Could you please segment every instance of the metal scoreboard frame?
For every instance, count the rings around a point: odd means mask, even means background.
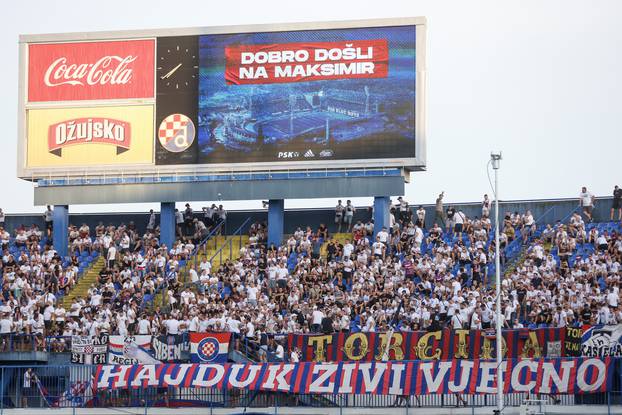
[[[21,35],[19,39],[18,130],[17,176],[23,179],[36,181],[42,179],[90,177],[89,178],[140,175],[167,176],[213,174],[225,172],[236,173],[264,171],[268,172],[318,170],[339,170],[377,168],[400,169],[404,171],[406,180],[410,171],[426,170],[426,17],[413,17],[409,18],[399,18],[326,22],[225,26],[172,29],[140,30],[28,35]],[[315,160],[201,164],[203,163],[156,165],[156,148],[152,148],[151,163],[147,162],[116,164],[96,163],[86,166],[28,167],[28,111],[56,110],[87,107],[101,109],[117,106],[151,106],[156,112],[156,71],[157,63],[154,57],[153,97],[148,98],[96,99],[29,102],[28,95],[29,46],[34,44],[150,40],[157,42],[158,37],[279,32],[294,31],[392,27],[396,26],[415,26],[415,73],[415,157],[404,158]],[[152,130],[153,141],[156,142],[156,118],[154,114]]]

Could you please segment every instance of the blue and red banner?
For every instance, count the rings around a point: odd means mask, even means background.
[[[190,347],[190,361],[194,363],[223,363],[227,361],[229,349],[229,345],[231,337],[231,333],[189,333]]]
[[[414,360],[491,359],[496,356],[496,348],[495,333],[483,330],[452,330],[447,329],[437,331],[395,332],[391,338],[389,352],[389,360]],[[381,360],[383,351],[387,343],[388,333],[358,332],[356,333],[341,333],[326,335],[288,334],[288,349],[297,348],[300,352],[300,361],[332,362],[341,361],[368,361]],[[503,354],[504,358],[521,358],[562,357],[567,356],[566,352],[567,328],[542,328],[533,330],[527,329],[503,330],[504,343]]]
[[[279,391],[291,393],[412,395],[458,393],[463,394],[496,394],[497,367],[495,361],[456,359],[444,361],[410,361],[317,363],[313,362],[270,364],[184,364],[134,365],[101,365],[97,367],[95,379],[97,389],[133,389],[151,387],[171,387],[233,389],[245,389],[253,391]],[[579,394],[611,391],[613,372],[613,357],[602,358],[510,359],[503,362],[500,368],[505,393],[525,392],[539,394]]]

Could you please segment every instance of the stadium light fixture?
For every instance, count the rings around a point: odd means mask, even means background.
[[[497,389],[497,408],[494,413],[500,415],[504,409],[503,388],[503,377],[500,373],[502,361],[502,326],[501,319],[502,315],[501,310],[501,287],[500,264],[499,229],[499,204],[498,181],[498,171],[500,168],[500,162],[502,158],[501,152],[495,153],[491,151],[491,162],[495,177],[494,182],[495,212],[495,263],[496,285],[496,337]]]

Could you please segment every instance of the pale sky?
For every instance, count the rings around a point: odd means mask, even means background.
[[[117,0],[97,1],[25,0],[5,3],[0,31],[0,79],[3,83],[0,104],[3,125],[0,206],[8,213],[40,212],[43,208],[33,206],[33,184],[16,178],[18,34],[23,34],[294,22],[425,16],[428,20],[427,172],[413,173],[405,198],[412,203],[432,203],[440,190],[445,190],[448,202],[480,200],[483,193],[490,193],[486,171],[490,150],[502,150],[504,158],[500,172],[501,200],[518,199],[576,197],[584,184],[596,195],[609,195],[615,184],[622,184],[620,167],[622,108],[622,1],[529,0],[511,1],[368,0],[342,1],[329,0],[297,1],[255,0],[201,1]],[[151,205],[95,205],[70,207],[71,212],[128,211],[147,209]],[[286,201],[286,207],[333,206],[334,200]],[[230,209],[261,208],[259,201],[224,203]],[[371,199],[355,199],[355,204],[369,204]]]

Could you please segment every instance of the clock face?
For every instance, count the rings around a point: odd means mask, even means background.
[[[198,90],[198,54],[196,48],[189,45],[185,45],[178,43],[158,48],[157,75],[158,88],[159,92],[186,92]]]

